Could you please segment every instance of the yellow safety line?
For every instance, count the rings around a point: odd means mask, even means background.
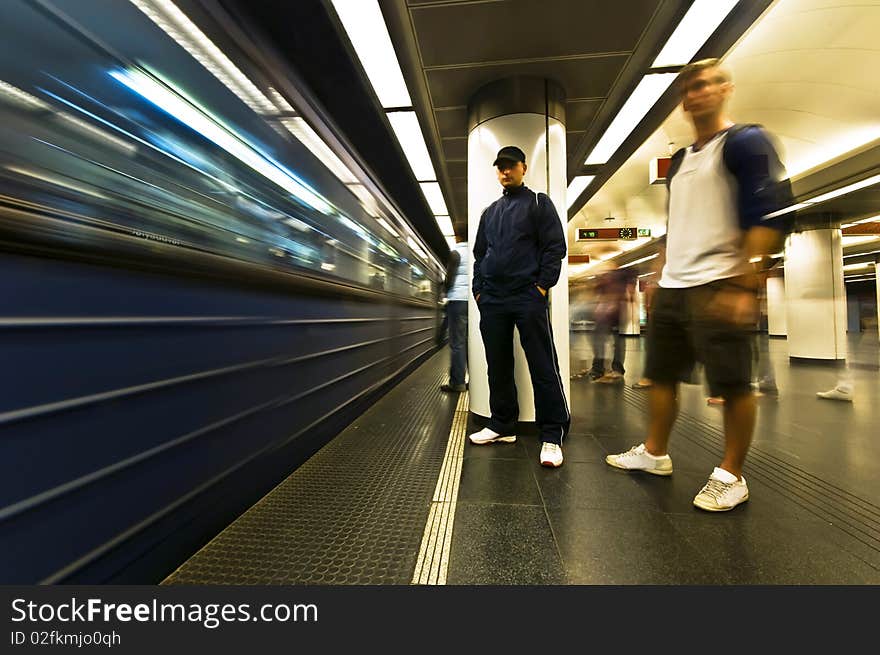
[[[440,473],[433,497],[411,584],[444,585],[446,581],[455,511],[461,473],[469,407],[468,392],[461,392],[454,414],[448,442]]]

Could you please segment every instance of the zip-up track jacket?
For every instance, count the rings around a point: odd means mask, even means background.
[[[514,189],[505,189],[502,197],[487,207],[482,214],[474,246],[474,270],[472,290],[475,296],[481,294],[498,300],[535,285],[548,290],[557,283],[561,268],[561,261],[567,252],[565,236],[558,214],[550,198],[542,193],[537,193],[522,185]]]

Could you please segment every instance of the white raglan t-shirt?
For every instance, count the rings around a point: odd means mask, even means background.
[[[665,288],[688,288],[739,275],[748,271],[743,252],[743,231],[739,224],[736,181],[725,165],[723,159],[723,148],[727,135],[726,131],[717,135],[696,152],[691,145],[687,148],[680,166],[671,180],[666,241],[666,262],[658,285]]]

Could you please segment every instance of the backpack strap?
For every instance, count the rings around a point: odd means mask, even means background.
[[[728,145],[731,139],[744,130],[753,127],[763,129],[762,125],[754,123],[737,123],[728,129],[726,134],[725,141],[722,151],[722,158],[728,171],[731,170],[729,163]]]
[[[686,151],[686,148],[681,148],[672,155],[669,168],[666,177],[666,185],[668,191],[671,184],[672,178],[680,167]]]
[[[729,171],[728,160],[727,145],[732,137],[746,129],[752,127],[762,128],[761,124],[745,123],[738,123],[728,128],[725,138],[722,157]],[[672,178],[679,168],[686,152],[686,148],[681,148],[672,156],[666,179],[667,190],[670,187]]]

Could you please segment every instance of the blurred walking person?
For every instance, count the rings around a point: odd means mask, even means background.
[[[684,111],[693,126],[696,142],[674,154],[667,178],[669,194],[665,265],[654,296],[649,320],[646,377],[653,381],[649,391],[649,426],[646,441],[623,453],[605,457],[608,465],[627,470],[670,476],[674,470],[668,451],[669,436],[678,412],[678,384],[690,378],[696,361],[703,363],[711,394],[724,398],[725,451],[723,458],[692,502],[695,506],[708,511],[729,511],[750,498],[743,468],[755,426],[756,402],[751,390],[752,334],[756,318],[759,275],[749,260],[778,251],[782,234],[762,218],[782,207],[788,199],[784,170],[768,135],[757,125],[734,125],[724,110],[733,89],[731,78],[716,58],[685,65],[676,81]]]
[[[596,286],[597,302],[592,344],[594,357],[589,374],[590,378],[602,383],[622,383],[624,374],[625,346],[625,339],[620,333],[620,317],[625,308],[631,301],[636,288],[637,276],[631,269],[617,268],[600,275]],[[606,370],[605,349],[610,338],[613,344],[613,352],[610,370]]]

